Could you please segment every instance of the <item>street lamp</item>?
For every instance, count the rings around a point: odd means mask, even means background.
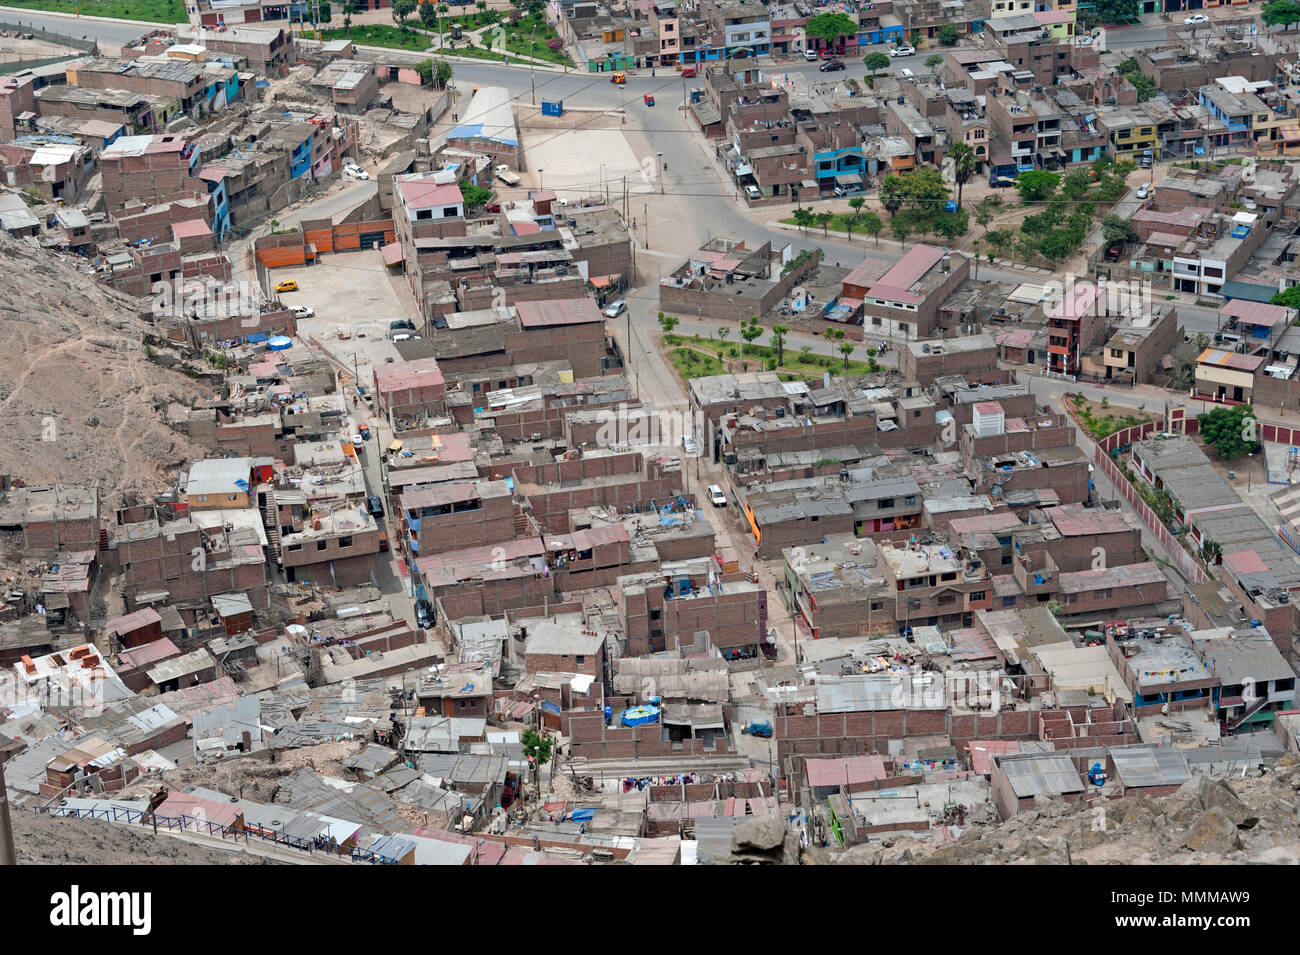
[[[539,167],[537,171],[538,171],[539,183],[539,193],[543,188],[543,178],[544,168]]]
[[[666,170],[663,160],[663,153],[658,151],[657,156],[659,163],[659,168],[660,190],[662,195],[665,189],[664,184],[664,174]]]

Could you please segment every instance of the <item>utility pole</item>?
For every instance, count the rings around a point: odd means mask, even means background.
[[[649,250],[648,227],[648,205],[643,202],[643,215],[645,230],[645,239],[644,244],[646,249]]]
[[[7,798],[3,766],[3,762],[0,762],[0,865],[13,866],[17,865],[16,851]]]

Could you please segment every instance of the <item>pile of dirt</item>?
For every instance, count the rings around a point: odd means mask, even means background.
[[[168,427],[163,417],[170,402],[188,405],[203,393],[193,380],[148,360],[141,339],[152,327],[138,316],[146,302],[100,284],[75,258],[41,249],[34,239],[15,240],[0,232],[0,398],[0,445],[6,449],[7,470],[29,484],[99,481],[106,505],[148,497],[166,488],[173,471],[208,453]]]
[[[150,831],[123,824],[92,820],[49,816],[27,811],[14,810],[11,815],[19,865],[150,865],[274,864],[245,852],[208,849],[168,835],[155,835]]]
[[[998,826],[971,828],[955,841],[944,843],[908,836],[857,846],[839,854],[818,849],[805,851],[805,861],[825,864],[1223,864],[1227,863],[1300,864],[1300,761],[1288,756],[1262,777],[1226,780],[1196,775],[1172,795],[1158,798],[1128,797],[1084,805],[1039,797],[1033,810],[1024,811]]]

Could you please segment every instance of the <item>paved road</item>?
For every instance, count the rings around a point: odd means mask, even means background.
[[[12,23],[72,36],[97,40],[105,45],[117,48],[123,44],[139,37],[154,28],[153,23],[118,21],[68,15],[62,15],[0,6],[0,22]]]

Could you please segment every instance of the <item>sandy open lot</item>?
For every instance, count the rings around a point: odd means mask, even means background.
[[[628,194],[649,193],[657,159],[652,156],[638,158],[619,129],[583,129],[571,130],[525,129],[521,131],[527,165],[525,176],[531,176],[534,184],[555,191],[560,199],[573,200],[601,194],[602,175],[606,190],[612,197],[622,193],[622,179],[626,176]]]
[[[315,310],[315,317],[298,322],[299,337],[320,347],[342,364],[351,368],[355,358],[363,381],[370,379],[369,364],[384,362],[386,358],[401,359],[387,336],[392,320],[411,317],[410,310],[399,297],[392,280],[385,271],[380,251],[373,250],[323,255],[316,265],[270,270],[272,286],[286,280],[296,280],[300,291],[279,294],[287,305],[307,305]]]

